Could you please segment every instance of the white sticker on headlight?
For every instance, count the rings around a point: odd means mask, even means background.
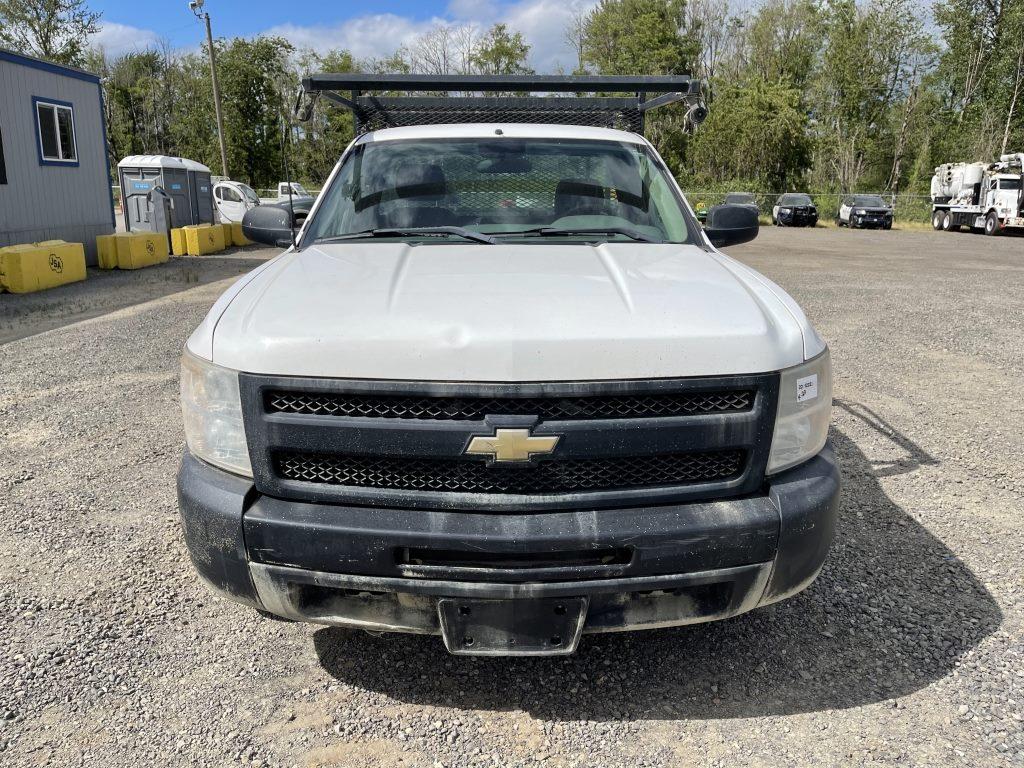
[[[802,402],[816,398],[818,395],[818,375],[814,374],[809,376],[797,379],[796,384],[796,398],[797,402]]]

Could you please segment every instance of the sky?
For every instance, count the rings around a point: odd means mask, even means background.
[[[522,32],[531,47],[530,64],[539,73],[554,72],[560,64],[568,71],[576,65],[574,57],[564,40],[564,29],[574,7],[590,8],[597,0],[377,0],[329,2],[272,0],[206,0],[205,8],[210,14],[215,37],[252,36],[261,33],[281,35],[300,47],[310,47],[322,51],[333,48],[348,49],[358,58],[385,57],[435,24],[474,23],[486,28],[497,22],[506,22],[513,30]],[[205,35],[203,25],[190,11],[187,0],[90,0],[89,7],[102,13],[102,29],[93,42],[103,46],[110,55],[116,55],[166,40],[176,49],[197,49]]]

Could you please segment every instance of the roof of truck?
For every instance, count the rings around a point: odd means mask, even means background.
[[[647,144],[646,140],[636,133],[606,128],[558,124],[493,123],[462,123],[456,124],[423,125],[380,129],[360,136],[357,143],[440,138],[449,139],[493,137],[497,135],[514,138],[544,138],[626,142],[637,144]]]

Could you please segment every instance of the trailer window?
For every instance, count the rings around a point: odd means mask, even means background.
[[[69,104],[52,102],[36,99],[35,104],[40,156],[42,163],[76,164],[78,160],[74,125],[73,107]]]

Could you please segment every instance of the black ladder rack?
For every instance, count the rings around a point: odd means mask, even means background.
[[[659,76],[435,75],[325,73],[304,77],[295,115],[301,120],[308,119],[319,96],[354,112],[356,135],[382,128],[415,125],[466,123],[548,123],[615,128],[643,133],[645,112],[680,101],[688,105],[685,124],[690,131],[707,116],[700,82],[687,75]]]

